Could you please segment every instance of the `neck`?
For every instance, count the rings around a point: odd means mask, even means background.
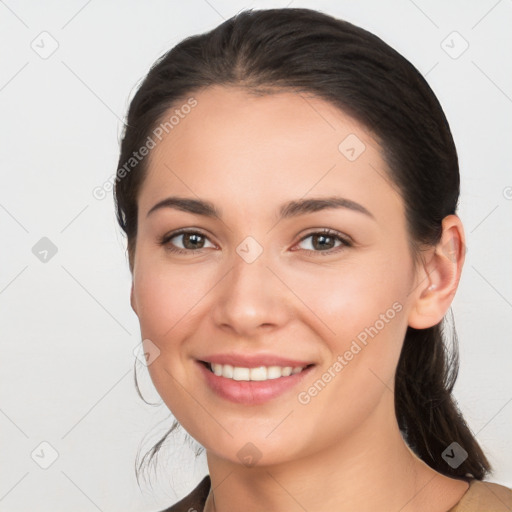
[[[348,438],[313,455],[276,465],[246,467],[206,451],[211,483],[211,490],[204,508],[205,512],[226,512],[230,510],[243,510],[247,512],[265,511],[316,512],[328,510],[370,512],[377,510],[396,510],[402,512],[444,512],[457,503],[468,485],[463,482],[451,479],[435,471],[418,458],[409,448],[402,437],[394,415],[385,417],[377,413]],[[459,484],[455,490],[454,483]]]

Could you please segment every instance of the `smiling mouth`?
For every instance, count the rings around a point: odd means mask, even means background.
[[[277,379],[297,374],[315,365],[313,364],[293,367],[289,366],[262,366],[247,368],[249,367],[242,367],[225,364],[212,363],[204,361],[200,361],[209,371],[217,376],[237,381],[265,381]]]

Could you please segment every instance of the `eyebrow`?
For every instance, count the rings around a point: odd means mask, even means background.
[[[323,197],[295,200],[290,201],[282,205],[279,209],[279,220],[295,217],[305,214],[312,213],[327,209],[337,209],[342,208],[347,209],[361,213],[375,220],[375,218],[372,213],[359,203],[348,199],[337,196]],[[221,212],[217,209],[213,203],[204,200],[171,196],[160,201],[149,210],[146,217],[159,209],[168,208],[176,209],[190,213],[220,220],[222,216]]]

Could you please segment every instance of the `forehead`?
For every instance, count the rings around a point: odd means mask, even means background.
[[[390,182],[378,143],[370,131],[330,103],[307,94],[285,91],[257,96],[241,88],[214,86],[192,95],[196,102],[194,107],[181,110],[179,102],[168,113],[168,119],[174,116],[149,156],[148,172],[140,194],[140,211],[146,211],[167,194],[208,199],[216,204],[235,205],[248,208],[275,202],[312,195],[326,195],[341,194],[359,202],[374,202],[376,194],[380,195],[380,202],[391,201],[393,207],[400,206],[401,201]]]
[[[339,142],[352,133],[354,142],[358,136],[378,151],[378,145],[373,136],[365,127],[327,101],[302,92],[278,91],[271,94],[256,95],[240,87],[212,86],[193,95],[197,106],[185,109],[187,101],[183,100],[170,109],[163,121],[172,119],[172,126],[161,125],[161,140],[150,158],[156,158],[162,153],[172,149],[178,151],[183,144],[194,144],[194,156],[236,147],[237,153],[244,152],[250,155],[252,148],[267,150],[259,157],[276,159],[284,155],[288,160],[318,157],[316,153],[321,152],[335,160],[340,156]],[[180,113],[183,108],[184,114],[172,116],[173,112]],[[318,149],[315,153],[311,153],[312,146]]]

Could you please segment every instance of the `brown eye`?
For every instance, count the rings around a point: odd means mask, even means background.
[[[310,248],[302,249],[312,253],[325,253],[330,254],[339,252],[340,248],[350,247],[352,244],[348,238],[333,230],[326,229],[324,230],[310,233],[301,239],[301,243],[311,238],[309,245]],[[338,245],[335,244],[339,241]]]
[[[203,247],[204,243],[204,237],[197,233],[184,233],[177,236],[182,238],[183,244],[185,249],[199,249]]]
[[[208,240],[206,236],[199,232],[195,231],[181,230],[183,231],[174,232],[168,235],[166,235],[159,241],[160,245],[164,245],[168,251],[184,254],[186,253],[199,252],[205,248],[205,241]],[[184,247],[179,247],[179,242]],[[173,240],[177,240],[174,243]]]

